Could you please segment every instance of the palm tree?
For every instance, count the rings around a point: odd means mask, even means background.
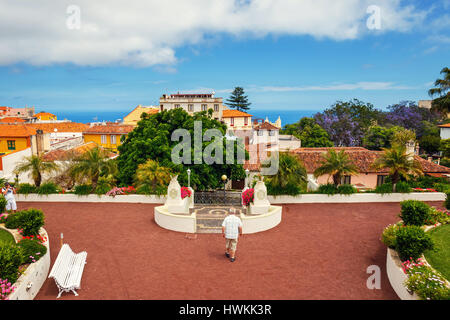
[[[437,79],[434,84],[436,87],[429,90],[428,93],[432,97],[436,95],[440,96],[432,101],[432,109],[433,109],[446,114],[450,112],[450,70],[448,67],[444,67],[440,73],[444,75],[443,79]]]
[[[423,173],[421,165],[419,161],[415,160],[413,155],[406,153],[406,147],[404,146],[395,145],[389,149],[383,148],[383,152],[381,156],[376,159],[372,165],[374,169],[378,170],[386,168],[389,169],[389,175],[391,178],[393,186],[393,191],[396,192],[396,185],[400,180],[401,176],[407,180],[409,179],[409,175],[422,175]]]
[[[16,166],[14,172],[17,174],[29,172],[29,177],[33,179],[35,186],[38,187],[41,185],[42,179],[43,174],[58,170],[58,166],[53,162],[47,162],[43,160],[42,156],[36,155],[25,157],[23,161]]]
[[[268,181],[274,186],[278,186],[283,188],[289,185],[306,185],[307,179],[307,174],[306,170],[304,166],[300,160],[294,156],[286,153],[279,153],[278,160],[278,169],[276,174],[268,177]],[[263,165],[267,168],[267,163]]]
[[[144,163],[139,165],[136,171],[134,178],[135,183],[137,188],[145,193],[150,193],[154,192],[158,193],[161,191],[160,187],[165,186],[170,182],[172,172],[169,168],[161,166],[158,162],[150,159]]]
[[[324,155],[322,155],[323,159],[322,165],[314,171],[314,175],[316,178],[323,175],[327,174],[332,176],[334,185],[337,186],[341,183],[341,179],[346,175],[353,175],[358,173],[358,169],[351,161],[346,153],[342,149],[338,154],[335,149],[331,149]]]
[[[96,188],[98,180],[100,176],[107,176],[111,174],[114,175],[117,173],[117,163],[113,160],[109,160],[109,156],[108,152],[101,148],[97,146],[74,159],[72,167],[70,169],[70,174],[78,180],[78,181],[88,179],[90,180],[94,189]]]

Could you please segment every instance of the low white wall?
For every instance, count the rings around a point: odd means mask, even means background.
[[[401,266],[401,261],[396,251],[389,248],[387,248],[387,255],[386,266],[388,278],[391,285],[394,290],[400,299],[405,300],[420,300],[416,293],[410,294],[404,284],[408,277],[404,272]]]
[[[166,206],[158,206],[154,208],[154,218],[156,223],[163,228],[174,231],[189,233],[196,233],[196,215],[194,211],[191,215],[177,215],[169,213]]]
[[[14,285],[16,288],[14,292],[8,296],[9,300],[33,300],[38,293],[47,278],[49,272],[50,266],[50,249],[48,235],[44,228],[40,228],[40,235],[47,238],[47,240],[44,244],[47,248],[46,254],[42,257],[35,263],[31,263],[22,275],[18,279]],[[0,227],[12,233],[16,241],[16,242],[22,238],[19,233],[15,229],[11,230],[5,228],[3,224]],[[32,287],[28,288],[29,284]]]
[[[160,197],[155,195],[146,196],[148,195],[118,195],[114,197],[110,196],[103,195],[99,196],[93,194],[85,196],[79,196],[75,194],[54,194],[46,195],[30,194],[28,195],[20,194],[15,195],[17,202],[97,202],[120,203],[164,203],[166,198],[164,195]]]
[[[241,218],[243,225],[243,230],[242,230],[244,234],[248,234],[265,231],[270,229],[276,226],[281,222],[282,214],[282,206],[270,206],[268,214],[256,215],[254,216],[241,214],[240,218]]]
[[[296,196],[268,196],[268,199],[271,204],[294,203],[349,203],[372,202],[400,202],[406,200],[436,201],[444,201],[446,196],[445,193],[435,192],[425,192],[421,193],[418,192],[414,193],[401,193],[383,194],[385,195],[374,193],[359,193],[348,195],[337,195],[315,194],[303,194]]]

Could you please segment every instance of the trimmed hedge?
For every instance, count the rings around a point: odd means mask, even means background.
[[[401,260],[404,261],[411,259],[415,261],[422,255],[425,250],[433,249],[434,245],[432,240],[429,234],[425,233],[425,231],[419,226],[412,225],[410,226],[404,226],[399,228],[396,233],[395,248],[398,253]]]
[[[431,207],[427,204],[421,201],[415,200],[407,200],[401,202],[401,212],[400,217],[403,221],[405,225],[410,225],[423,226],[428,221],[432,218],[430,213]]]

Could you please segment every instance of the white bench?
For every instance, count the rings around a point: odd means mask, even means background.
[[[72,291],[77,297],[78,295],[75,289],[80,289],[81,279],[85,264],[86,264],[87,252],[84,251],[76,254],[72,251],[68,244],[63,244],[51,271],[48,278],[54,278],[59,291],[57,298],[61,296],[62,292],[67,292]]]

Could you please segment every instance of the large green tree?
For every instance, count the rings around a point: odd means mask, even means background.
[[[222,185],[221,175],[225,174],[228,178],[235,179],[245,178],[245,172],[242,164],[237,163],[238,148],[248,157],[247,153],[243,149],[243,144],[233,143],[234,154],[228,154],[226,144],[232,142],[223,138],[218,139],[214,137],[210,139],[196,139],[194,132],[195,122],[201,125],[201,137],[209,129],[216,129],[218,133],[224,136],[227,129],[226,125],[212,118],[210,114],[203,112],[196,113],[192,116],[180,108],[166,110],[153,115],[143,114],[140,121],[135,129],[127,135],[118,149],[120,153],[118,158],[119,174],[119,179],[122,183],[131,184],[139,165],[145,163],[150,159],[158,162],[160,166],[168,168],[175,174],[179,175],[178,179],[181,184],[187,186],[187,168],[191,170],[190,183],[197,190],[215,189]],[[205,160],[203,151],[209,150],[216,145],[223,155],[223,164],[217,163],[208,164]],[[190,143],[182,137],[172,142],[172,135],[176,129],[185,129],[190,139]],[[176,148],[174,152],[181,157],[191,158],[177,163],[172,162],[172,150]],[[201,141],[199,153],[195,148],[195,142]],[[179,148],[186,145],[185,149]]]
[[[296,123],[292,124],[288,124],[284,126],[283,130],[280,131],[280,134],[286,134],[293,135],[301,140],[302,147],[333,147],[333,142],[329,138],[328,134],[322,127],[317,124],[313,118],[304,117]]]
[[[248,102],[248,97],[245,95],[244,90],[242,87],[235,87],[233,91],[230,96],[230,98],[226,100],[225,104],[231,108],[241,111],[246,111],[250,109],[249,107],[252,103]]]
[[[431,88],[428,92],[431,97],[439,96],[432,101],[432,109],[438,111],[447,115],[450,111],[450,70],[448,67],[444,67],[439,74],[443,74],[443,79],[437,79],[434,84],[435,88]]]

